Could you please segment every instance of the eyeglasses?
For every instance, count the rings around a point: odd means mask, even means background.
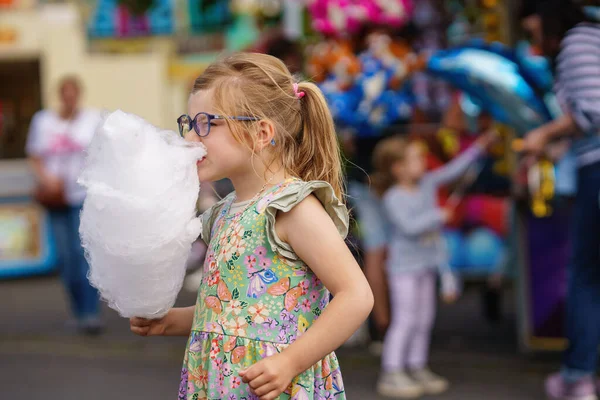
[[[224,116],[211,114],[203,112],[199,112],[193,119],[187,114],[181,115],[177,120],[180,135],[183,137],[193,128],[197,135],[201,137],[206,137],[210,133],[211,123],[212,120],[226,120],[249,121],[257,121],[261,119],[257,117],[239,116]]]

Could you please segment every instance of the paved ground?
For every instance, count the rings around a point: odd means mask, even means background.
[[[108,309],[105,313],[108,324],[108,332],[97,338],[80,337],[65,327],[66,309],[60,284],[55,277],[47,277],[0,282],[0,400],[108,400],[160,400],[175,399],[179,376],[179,370],[186,338],[139,338],[129,333],[127,322]],[[452,387],[449,393],[435,397],[440,400],[535,400],[544,398],[540,389],[544,375],[557,366],[558,356],[554,354],[536,357],[517,354],[513,318],[510,312],[501,323],[489,324],[480,316],[478,292],[471,291],[455,306],[441,308],[434,336],[431,366],[452,381]],[[345,349],[339,351],[348,397],[352,399],[380,399],[373,392],[379,360],[363,348]],[[184,292],[178,301],[182,304],[192,304],[194,296]],[[509,311],[513,304],[508,298],[504,308]]]

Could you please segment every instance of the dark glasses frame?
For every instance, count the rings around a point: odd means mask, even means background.
[[[184,137],[183,129],[187,126],[188,132],[193,129],[199,137],[205,137],[209,135],[211,126],[211,120],[226,120],[249,121],[258,121],[261,119],[257,117],[241,116],[224,116],[212,114],[204,112],[198,112],[193,119],[187,114],[181,115],[177,120],[180,136]],[[207,119],[207,130],[205,134],[200,133],[200,128],[198,124],[198,118],[201,116],[205,116]]]

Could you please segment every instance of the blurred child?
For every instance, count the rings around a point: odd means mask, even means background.
[[[437,191],[439,187],[456,179],[481,155],[492,139],[492,132],[483,135],[465,152],[446,166],[427,173],[425,151],[421,143],[396,137],[381,141],[375,149],[374,160],[377,171],[376,182],[385,193],[383,197],[384,212],[391,225],[391,232],[386,265],[390,298],[391,320],[384,342],[382,361],[382,374],[377,386],[378,392],[383,395],[401,398],[413,398],[425,394],[439,394],[448,388],[448,381],[431,372],[427,367],[430,336],[435,314],[436,298],[435,294],[436,270],[447,267],[447,255],[441,239],[441,228],[452,216],[453,210],[449,208],[442,209],[437,206]],[[451,302],[456,296],[456,291],[452,286],[451,274],[447,271],[442,278],[446,300]]]

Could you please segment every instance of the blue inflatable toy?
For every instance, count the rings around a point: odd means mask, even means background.
[[[447,50],[441,50],[432,54],[427,63],[426,69],[431,74],[447,81],[470,96],[474,103],[491,114],[494,119],[513,127],[519,134],[523,134],[551,120],[553,116],[544,99],[544,91],[539,89],[535,83],[533,69],[522,65],[512,50],[505,46],[497,43],[487,44],[481,41],[474,41],[465,45]]]
[[[505,245],[500,237],[488,228],[477,228],[470,233],[466,238],[464,251],[465,259],[465,267],[471,270],[479,270],[483,272],[490,272],[496,270],[500,265],[503,260],[505,249]]]
[[[464,267],[466,262],[464,250],[465,244],[464,238],[462,234],[458,231],[449,229],[443,232],[443,239],[444,239],[448,255],[448,260],[449,264],[452,269],[460,269]]]

